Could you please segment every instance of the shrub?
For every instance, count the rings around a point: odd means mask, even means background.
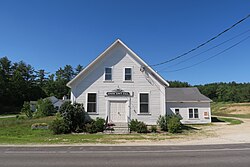
[[[23,106],[21,110],[21,112],[25,114],[29,120],[30,119],[33,117],[33,113],[30,108],[30,103],[28,102],[24,102]]]
[[[85,124],[85,131],[89,133],[92,133],[103,132],[105,128],[105,120],[102,118],[97,117],[96,120],[91,120],[89,123]]]
[[[168,121],[168,116],[162,116],[160,115],[157,121],[157,125],[159,125],[161,130],[163,131],[167,131],[168,129],[167,123]]]
[[[156,133],[157,131],[157,126],[153,125],[151,127],[151,131],[152,133]]]
[[[140,122],[136,119],[132,119],[129,124],[130,131],[135,132],[137,132],[137,127],[139,123]]]
[[[180,131],[181,127],[180,117],[176,116],[177,115],[173,115],[169,117],[168,122],[168,131],[171,133],[178,133]]]
[[[67,125],[63,119],[55,119],[51,124],[49,127],[53,132],[55,134],[65,134],[70,133],[70,129],[68,125]]]
[[[145,123],[137,120],[138,119],[132,119],[129,124],[130,131],[132,132],[143,133],[147,133],[147,127]]]
[[[139,122],[137,129],[137,133],[147,133],[147,127],[145,123],[143,122]]]
[[[37,108],[37,112],[36,110],[35,115],[37,117],[43,117],[52,115],[56,112],[55,111],[54,107],[51,101],[47,99],[43,100],[44,99],[39,99],[41,100],[38,100],[36,108]]]
[[[105,119],[97,117],[95,123],[97,133],[98,132],[103,132],[105,128]]]
[[[85,131],[89,133],[97,133],[96,121],[92,120],[92,122],[91,123],[87,123],[85,126]]]
[[[61,107],[59,111],[63,119],[70,129],[70,131],[76,132],[83,131],[83,129],[85,122],[85,113],[83,105],[81,104],[76,103],[72,105],[71,102],[65,102]]]

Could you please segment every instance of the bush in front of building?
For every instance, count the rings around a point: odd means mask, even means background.
[[[181,120],[179,116],[173,115],[169,117],[168,122],[168,132],[173,133],[178,133],[181,129],[182,126],[180,120]]]
[[[176,115],[171,115],[169,116],[159,116],[159,119],[158,117],[157,123],[160,127],[162,131],[167,131],[171,133],[178,133],[181,129],[181,125],[182,127],[180,120],[181,120],[180,116]]]
[[[86,124],[85,125],[85,131],[88,133],[92,133],[103,132],[105,129],[105,120],[102,118],[97,117],[96,120],[91,120],[91,122]]]
[[[156,133],[157,131],[157,126],[156,125],[152,125],[150,130],[151,130],[152,133]]]
[[[71,102],[65,102],[61,107],[59,111],[61,115],[62,118],[67,125],[70,129],[71,132],[82,132],[85,124],[85,112],[84,108],[82,104],[78,104],[78,103],[71,104]]]
[[[96,127],[96,131],[99,132],[103,132],[105,129],[105,119],[97,117],[95,123]]]
[[[53,131],[54,134],[66,134],[71,132],[69,127],[65,121],[62,119],[58,118],[53,121],[52,122],[49,127],[49,129]]]
[[[129,126],[130,132],[145,133],[149,132],[147,131],[147,127],[145,123],[141,121],[139,121],[136,119],[132,119],[129,124]]]
[[[167,131],[168,129],[167,123],[168,121],[167,122],[168,116],[162,116],[160,115],[157,121],[157,125],[159,126],[162,131]]]

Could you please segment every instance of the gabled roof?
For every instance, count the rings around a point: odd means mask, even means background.
[[[139,61],[144,67],[150,71],[153,75],[154,76],[166,86],[169,86],[169,83],[153,69],[146,63],[134,52],[128,47],[119,39],[116,40],[116,41],[103,52],[94,60],[85,68],[76,76],[70,81],[67,84],[68,87],[71,87],[74,82],[79,78],[85,74],[90,68],[98,62],[104,57],[105,57],[106,53],[108,52],[118,44],[120,44],[124,47],[130,52],[131,52],[133,57]]]
[[[197,87],[191,87],[189,88],[166,88],[166,101],[169,102],[211,102],[212,100],[200,93],[200,92]]]

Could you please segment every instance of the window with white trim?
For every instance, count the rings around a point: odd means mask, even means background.
[[[139,104],[140,102],[139,106],[140,104],[139,110],[140,114],[148,114],[149,112],[149,94],[147,93],[140,93],[139,96]]]
[[[87,98],[87,112],[96,113],[97,112],[96,107],[97,109],[97,94],[95,93],[88,93]]]
[[[106,67],[105,70],[105,74],[104,78],[105,76],[104,80],[107,81],[112,81],[112,68],[110,67]]]
[[[124,79],[126,81],[132,81],[132,68],[125,68],[124,71],[124,76],[125,74]]]
[[[190,108],[189,111],[189,118],[192,118],[190,119],[195,118],[199,118],[199,116],[198,109],[196,109]]]

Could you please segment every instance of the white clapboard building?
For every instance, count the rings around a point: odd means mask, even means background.
[[[85,109],[89,116],[94,119],[98,117],[106,119],[112,123],[127,123],[134,118],[144,122],[149,125],[155,125],[159,116],[169,114],[181,114],[183,123],[207,123],[211,122],[210,102],[211,100],[200,94],[197,88],[188,88],[174,89],[168,88],[169,86],[168,82],[149,66],[134,52],[121,41],[118,39],[94,60],[66,85],[71,88],[71,101],[84,104]],[[189,91],[193,90],[193,94]],[[198,95],[204,98],[203,100]],[[196,98],[193,97],[194,94]]]

